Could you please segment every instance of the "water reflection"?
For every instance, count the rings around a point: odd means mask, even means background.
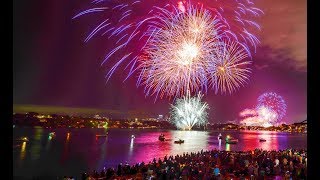
[[[134,138],[131,138],[130,147],[129,151],[132,152],[133,148],[134,140]]]
[[[172,137],[176,138],[174,139],[171,143],[171,153],[169,154],[181,154],[184,152],[196,152],[201,150],[201,149],[205,150],[209,149],[208,139],[209,137],[209,133],[206,131],[172,131]],[[184,140],[184,143],[180,144],[174,144],[174,140],[177,140],[180,139]]]
[[[149,132],[142,134],[135,139],[131,141],[129,150],[130,162],[139,162],[143,161],[148,162],[153,160],[153,158],[162,158],[167,155],[173,155],[182,154],[185,152],[195,152],[203,150],[209,150],[208,138],[209,140],[209,133],[205,131],[165,131],[161,132]],[[165,141],[159,141],[158,136],[163,133],[165,137]],[[184,143],[180,144],[175,144],[174,141],[178,139],[184,140]]]
[[[171,133],[167,131],[161,131],[157,132],[151,132],[143,133],[136,137],[134,141],[133,142],[132,154],[130,156],[129,162],[131,163],[142,162],[140,161],[148,162],[153,160],[153,158],[159,157],[163,158],[166,155],[170,155],[171,145],[171,141],[173,141]],[[166,140],[164,141],[159,141],[158,138],[161,133],[165,135]]]
[[[103,138],[103,142],[100,146],[101,148],[100,157],[98,163],[97,169],[100,167],[104,166],[104,164],[106,156],[106,151],[108,138],[106,137],[107,138]]]
[[[69,142],[70,138],[70,133],[69,132],[67,133],[66,142]]]
[[[259,135],[258,133],[258,137],[259,139],[263,139],[267,140],[264,142],[260,142],[259,148],[266,149],[264,150],[273,149],[278,149],[278,140],[279,139],[275,138],[275,134],[271,133],[273,132],[267,131],[260,131]]]
[[[270,150],[279,149],[279,144],[278,140],[279,136],[279,133],[267,131],[247,131],[243,133],[242,132],[242,137],[241,137],[243,145],[243,150],[251,150],[257,148],[261,148],[265,150]],[[262,140],[260,143],[260,139],[264,139],[267,140],[263,142]]]
[[[23,160],[24,160],[26,153],[26,143],[28,142],[22,142],[20,155],[20,159]]]
[[[51,144],[51,138],[49,138],[50,137],[52,136],[49,136],[47,141],[46,140],[46,144],[45,148],[47,152],[50,148]]]
[[[37,127],[36,129],[35,127],[34,140],[31,144],[30,151],[32,152],[31,154],[31,158],[35,160],[39,159],[40,157],[41,143],[41,139],[43,135],[43,128],[41,127]]]
[[[226,143],[226,149],[224,150],[229,151],[230,151],[230,144],[228,143]]]
[[[66,139],[64,143],[64,148],[61,158],[61,163],[64,163],[68,157],[69,146],[70,136],[70,132],[68,132],[66,136]]]
[[[129,152],[129,157],[131,157],[133,149],[134,141],[135,138],[131,138]]]
[[[185,152],[195,152],[203,150],[216,149],[231,151],[250,150],[257,148],[262,148],[268,150],[274,149],[297,148],[307,148],[306,135],[274,132],[252,131],[222,131],[223,140],[227,134],[240,140],[237,144],[225,144],[224,140],[220,141],[217,138],[220,132],[216,131],[193,131],[147,130],[137,130],[109,129],[109,134],[107,138],[99,138],[95,141],[95,134],[102,134],[102,129],[60,129],[56,131],[56,138],[48,141],[47,136],[50,130],[42,129],[24,129],[14,128],[14,140],[24,136],[32,137],[29,142],[18,142],[20,146],[16,148],[13,153],[14,163],[14,175],[21,176],[28,174],[33,176],[48,173],[48,175],[55,175],[59,170],[62,173],[80,170],[78,174],[85,170],[100,170],[104,167],[115,167],[121,162],[123,163],[127,161],[130,165],[144,161],[148,162],[155,158],[162,158],[166,155],[171,155],[182,154]],[[182,144],[175,144],[173,141],[179,138],[186,141]],[[159,141],[158,136],[164,133],[166,141]],[[61,157],[60,163],[53,162],[53,157]],[[259,142],[259,138],[264,138],[267,142]],[[39,169],[40,166],[49,167],[44,170]],[[79,159],[84,162],[83,164],[73,159]],[[131,139],[132,133],[137,138]]]

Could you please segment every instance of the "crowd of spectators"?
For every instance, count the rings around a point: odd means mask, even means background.
[[[184,180],[195,179],[207,180],[212,179],[230,179],[237,180],[246,179],[250,180],[257,179],[269,179],[302,180],[307,179],[307,149],[290,149],[275,151],[268,151],[260,149],[256,149],[251,151],[220,151],[218,150],[202,151],[195,153],[185,153],[181,155],[171,156],[166,156],[162,159],[154,159],[148,163],[141,162],[131,166],[127,163],[124,164],[120,163],[115,170],[113,167],[105,169],[100,172],[94,171],[90,173],[82,173],[82,180],[93,179],[119,179],[180,179]]]

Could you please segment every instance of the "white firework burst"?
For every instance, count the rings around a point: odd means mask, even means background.
[[[223,36],[219,36],[221,27],[219,20],[213,17],[209,11],[203,9],[190,6],[185,13],[178,10],[173,13],[168,13],[165,9],[161,9],[161,12],[154,21],[153,26],[147,32],[152,35],[144,48],[145,56],[140,56],[140,67],[141,71],[138,83],[145,85],[145,91],[147,95],[151,95],[156,94],[156,96],[181,97],[185,95],[188,90],[196,93],[207,88],[208,78],[208,66],[215,61],[216,56],[220,40]]]
[[[208,121],[208,115],[207,111],[209,108],[208,104],[206,102],[202,102],[201,100],[203,96],[199,93],[198,95],[194,97],[190,97],[190,93],[186,93],[188,94],[182,98],[177,99],[175,103],[175,105],[171,105],[171,121],[178,129],[185,130],[191,130],[194,125],[205,125]]]

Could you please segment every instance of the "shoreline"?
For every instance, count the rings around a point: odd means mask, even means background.
[[[168,130],[187,131],[206,131],[211,132],[209,131],[227,132],[258,132],[265,131],[270,132],[289,133],[305,134],[307,135],[309,133],[305,132],[298,132],[292,131],[294,132],[282,131],[263,130],[252,130],[248,129],[244,130],[239,130],[229,129],[231,130],[214,129],[200,130],[202,129],[184,130],[173,129],[163,128],[116,128],[112,127],[104,128],[96,128],[84,127],[80,128],[74,127],[53,127],[47,128],[49,127],[33,126],[16,126],[12,129],[17,128],[26,128],[35,129],[39,128],[48,129],[106,129],[104,130],[112,129],[116,129],[135,130]]]

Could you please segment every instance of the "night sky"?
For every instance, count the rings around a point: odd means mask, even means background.
[[[14,1],[13,12],[13,104],[30,104],[34,105],[75,107],[119,110],[125,112],[134,110],[147,112],[153,114],[168,114],[171,100],[165,99],[159,99],[155,102],[152,96],[145,97],[142,87],[135,87],[136,75],[132,76],[129,80],[123,82],[124,78],[128,72],[119,69],[107,84],[104,77],[108,69],[100,65],[107,51],[106,47],[113,43],[102,37],[94,38],[87,43],[83,42],[87,34],[98,23],[97,16],[93,16],[72,20],[72,17],[80,11],[89,7],[91,1],[87,0],[78,1],[74,0],[69,1],[59,0],[51,1],[32,0],[28,1]],[[306,21],[306,0],[283,0],[279,1],[257,0],[255,5],[266,13],[257,21],[262,27],[262,31],[258,33],[261,43],[253,57],[252,73],[248,84],[231,95],[217,95],[211,90],[203,98],[210,105],[209,122],[224,122],[240,119],[239,112],[247,108],[253,108],[259,95],[267,91],[272,91],[282,96],[287,104],[287,113],[283,121],[289,123],[301,121],[307,119],[307,98]]]

